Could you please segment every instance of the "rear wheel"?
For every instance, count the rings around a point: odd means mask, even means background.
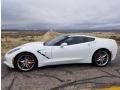
[[[28,71],[32,70],[37,66],[37,62],[36,58],[33,54],[29,53],[22,53],[18,55],[17,56],[15,59],[14,64],[15,68],[16,68],[22,71]]]
[[[110,53],[106,50],[98,50],[93,56],[93,64],[100,67],[106,66],[109,62],[111,58]]]

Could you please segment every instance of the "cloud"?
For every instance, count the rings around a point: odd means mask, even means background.
[[[18,24],[37,23],[47,23],[70,24],[74,23],[79,24],[96,24],[116,23],[120,23],[120,10],[119,12],[120,4],[120,0],[2,0],[2,24]]]

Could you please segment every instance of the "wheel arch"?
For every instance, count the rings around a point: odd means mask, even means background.
[[[36,56],[34,56],[36,55],[31,52],[25,51],[24,51],[19,53],[13,58],[13,64],[15,68],[15,61],[17,57],[21,54],[26,53],[32,54],[34,57],[36,61],[37,65],[38,68],[38,60]]]
[[[93,63],[93,58],[96,52],[101,51],[99,50],[103,50],[107,51],[110,56],[110,61],[112,57],[112,53],[109,49],[105,48],[100,48],[96,50],[95,51],[92,56],[92,61]]]

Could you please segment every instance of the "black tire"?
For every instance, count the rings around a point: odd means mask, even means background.
[[[92,64],[96,66],[101,67],[107,66],[111,59],[111,55],[109,51],[105,49],[99,49],[101,50],[97,50],[94,54],[92,58]]]
[[[24,52],[17,55],[14,60],[14,62],[13,62],[14,66],[17,70],[24,71],[24,72],[30,71],[34,69],[37,68],[37,64],[38,64],[37,59],[32,53]],[[24,67],[23,66],[24,66]],[[23,68],[22,67],[23,67]]]

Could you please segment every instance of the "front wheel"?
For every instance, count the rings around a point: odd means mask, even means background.
[[[37,62],[35,61],[37,61],[34,55],[30,53],[22,53],[18,55],[17,56],[15,59],[14,64],[15,68],[16,68],[21,71],[28,71],[32,70],[37,66]]]
[[[98,50],[93,56],[93,60],[92,60],[94,65],[101,67],[106,66],[109,62],[111,58],[110,53],[106,50]]]

